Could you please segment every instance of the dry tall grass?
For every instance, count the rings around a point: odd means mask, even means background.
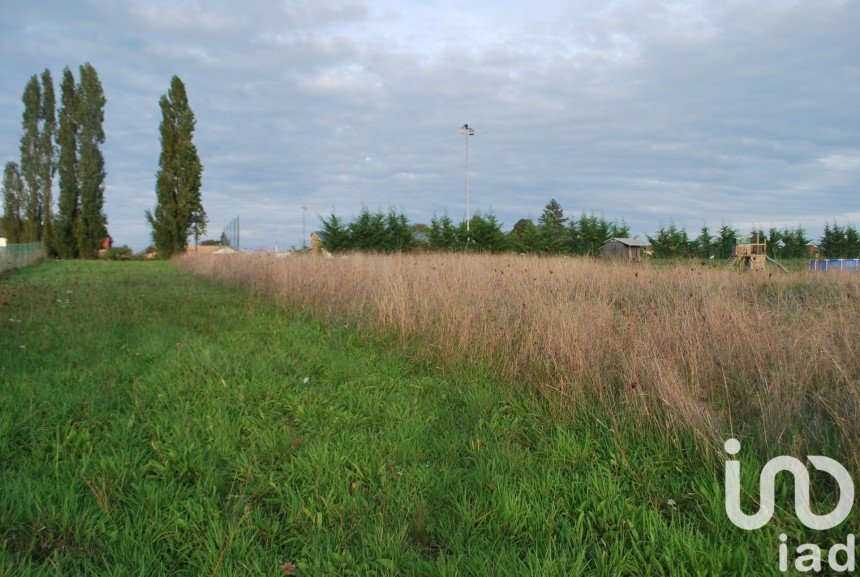
[[[462,359],[487,363],[506,380],[533,384],[561,405],[599,402],[608,412],[689,428],[714,442],[743,427],[770,446],[799,450],[830,444],[835,430],[856,471],[860,470],[860,354],[860,280],[855,276],[748,274],[724,268],[635,266],[584,259],[473,255],[355,255],[344,258],[184,257],[179,265],[214,278],[272,294],[292,307],[324,319],[350,323],[374,332],[394,332],[403,343],[419,343],[434,360]]]

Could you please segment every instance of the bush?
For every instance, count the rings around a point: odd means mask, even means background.
[[[109,260],[131,260],[133,257],[133,252],[131,248],[126,245],[116,247],[112,247],[105,252],[103,258]]]

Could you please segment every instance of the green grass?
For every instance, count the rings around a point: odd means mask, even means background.
[[[666,439],[647,432],[607,427],[599,415],[583,411],[561,419],[520,387],[502,384],[478,366],[442,372],[359,338],[352,328],[327,326],[294,315],[250,292],[218,286],[160,263],[50,262],[32,267],[0,284],[0,575],[620,575],[776,575],[776,528],[747,533],[731,525],[723,511],[722,464],[688,439]]]

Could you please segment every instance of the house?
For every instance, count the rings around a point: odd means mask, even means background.
[[[224,247],[224,245],[218,244],[206,244],[204,245],[192,246],[188,246],[184,254],[207,255],[215,253]]]
[[[99,243],[97,254],[99,258],[105,257],[113,246],[113,239],[109,235],[102,238]]]
[[[635,238],[612,238],[605,243],[599,252],[601,257],[621,259],[631,261],[641,260],[647,255],[651,247],[648,243]]]

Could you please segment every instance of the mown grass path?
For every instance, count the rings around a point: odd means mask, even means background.
[[[443,373],[386,350],[381,342],[361,342],[348,327],[331,327],[300,318],[249,292],[222,287],[159,263],[48,262],[0,282],[0,575],[731,575],[775,574],[777,544],[772,532],[745,533],[731,526],[723,512],[718,466],[682,443],[672,448],[640,431],[610,431],[595,417],[560,421],[518,387],[502,388],[476,366]]]

